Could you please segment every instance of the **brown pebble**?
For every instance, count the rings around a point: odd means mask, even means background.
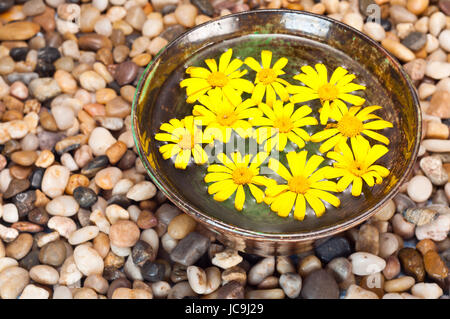
[[[40,225],[46,225],[49,219],[49,216],[47,212],[41,207],[36,207],[28,213],[27,217],[30,222],[33,223]]]
[[[69,180],[65,190],[66,194],[70,195],[74,195],[73,194],[74,189],[80,186],[87,187],[88,187],[90,183],[89,179],[85,176],[80,174],[74,174],[69,177]]]
[[[131,247],[139,240],[140,232],[138,226],[134,222],[127,220],[118,220],[115,224],[111,225],[110,230],[110,240],[113,245],[124,248]]]
[[[37,188],[35,195],[36,193],[36,200],[34,204],[37,207],[45,207],[50,200],[51,199],[48,199],[46,195],[38,189]]]
[[[158,220],[157,219],[152,212],[146,210],[142,210],[144,211],[141,211],[136,222],[139,228],[144,229],[148,229],[154,227],[158,224]]]
[[[365,289],[374,292],[380,299],[384,295],[384,291],[383,286],[384,288],[385,279],[382,273],[379,272],[377,273],[365,276],[361,279],[360,286]]]
[[[29,222],[23,221],[19,221],[21,222],[16,222],[11,225],[12,228],[16,229],[20,232],[38,233],[39,232],[43,231],[44,228],[42,226]]]
[[[383,271],[383,274],[386,280],[390,280],[394,278],[400,273],[401,267],[400,262],[397,256],[393,255],[389,257],[388,257],[386,261],[386,266]]]
[[[23,179],[28,178],[32,171],[32,167],[30,166],[26,167],[18,165],[14,165],[10,167],[10,173],[12,177],[19,179]]]
[[[442,280],[446,278],[448,275],[448,269],[444,262],[436,251],[432,250],[429,250],[424,256],[424,264],[425,270],[430,277],[438,280]]]
[[[136,77],[138,69],[138,67],[135,63],[131,61],[127,61],[127,62],[120,63],[117,67],[115,71],[114,77],[117,83],[121,86],[128,84],[132,82],[133,82]]]
[[[85,50],[97,51],[103,48],[110,50],[112,49],[112,44],[111,40],[107,37],[102,35],[94,34],[87,34],[89,35],[84,35],[79,38],[78,40],[78,44],[80,49]]]
[[[5,41],[12,40],[10,41],[23,40],[27,40],[31,38],[39,32],[40,28],[39,24],[33,22],[23,21],[16,22],[12,22],[6,25],[0,26],[0,41]]]
[[[399,251],[398,256],[401,263],[403,269],[405,273],[414,277],[416,281],[423,282],[425,278],[425,271],[424,266],[423,259],[420,253],[415,249],[407,247],[409,248],[404,248]]]
[[[52,114],[47,111],[48,110],[42,109],[40,113],[39,120],[40,123],[45,130],[51,131],[53,132],[58,131],[58,128],[55,120]]]
[[[11,160],[16,163],[23,166],[29,166],[33,164],[36,160],[38,156],[36,152],[34,151],[19,151],[12,154],[11,155]]]
[[[169,224],[167,232],[173,238],[178,240],[182,239],[195,229],[197,223],[196,222],[193,218],[186,214],[180,214],[172,219]]]
[[[420,241],[416,244],[416,248],[423,256],[429,251],[437,251],[437,247],[435,243],[430,239],[427,238]]]
[[[109,147],[106,151],[106,155],[108,158],[111,164],[115,164],[120,160],[127,150],[127,146],[124,142],[120,141],[117,141]]]
[[[55,19],[54,20],[55,15],[55,11],[53,8],[47,7],[46,7],[44,12],[41,14],[33,17],[32,22],[36,23],[42,27],[46,32],[50,32],[55,30],[56,26]]]
[[[93,247],[103,259],[106,257],[110,249],[110,241],[108,235],[102,232],[101,232],[94,238],[93,243]]]

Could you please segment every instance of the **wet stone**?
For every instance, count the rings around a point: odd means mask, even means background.
[[[128,84],[133,82],[137,75],[138,67],[134,62],[128,61],[126,62],[120,63],[117,67],[115,72],[114,77],[117,83],[121,86]]]
[[[19,266],[28,270],[29,270],[33,267],[40,264],[39,257],[39,251],[37,250],[31,250],[26,256],[20,260],[19,265]]]
[[[232,282],[227,283],[217,290],[217,298],[220,299],[243,299],[244,297],[244,287],[239,283],[235,281],[230,281]]]
[[[418,51],[422,49],[425,45],[427,41],[427,38],[425,34],[420,32],[411,32],[408,36],[401,41],[401,43],[413,51]]]
[[[196,232],[192,232],[183,238],[173,250],[170,255],[171,259],[174,261],[184,265],[189,266],[195,263],[202,256],[206,253],[210,243],[208,238]]]
[[[413,276],[416,280],[420,282],[424,281],[425,277],[425,270],[422,256],[416,249],[412,248],[404,248],[399,251],[398,255],[402,268],[407,275]]]
[[[58,49],[53,47],[45,47],[38,50],[38,59],[44,61],[48,63],[52,63],[54,62],[61,57],[61,55]]]
[[[92,189],[87,187],[80,186],[76,188],[75,188],[73,192],[73,195],[75,199],[82,208],[89,208],[93,205],[94,205],[98,198],[96,194]]]
[[[351,254],[351,249],[348,240],[342,237],[333,237],[321,244],[314,249],[316,254],[322,262],[327,263],[333,259],[339,257],[346,257]]]
[[[9,53],[12,59],[17,62],[20,61],[25,61],[27,55],[29,51],[29,48],[27,47],[15,47],[17,48],[12,48]]]
[[[424,256],[424,265],[426,273],[432,278],[436,279],[437,280],[441,280],[445,279],[448,275],[448,271],[447,267],[444,262],[436,251],[428,251]]]
[[[313,272],[307,276],[303,282],[303,287],[301,293],[302,298],[307,299],[339,299],[339,289],[337,284],[335,280],[332,275],[325,270],[321,269]]]
[[[214,15],[214,8],[209,0],[192,0],[191,3],[197,7],[201,13],[211,17]]]
[[[153,261],[154,257],[154,253],[152,248],[147,242],[140,240],[135,245],[132,250],[132,259],[134,264],[140,265],[144,264],[147,260]]]
[[[143,266],[141,269],[141,273],[144,279],[151,282],[155,282],[160,281],[164,278],[165,272],[165,265],[161,263],[147,261]]]
[[[108,166],[109,162],[109,158],[105,155],[101,155],[96,157],[91,161],[84,167],[82,168],[81,173],[82,174],[89,178],[91,178],[96,175],[97,172],[104,168]]]
[[[3,199],[8,199],[16,195],[17,194],[22,192],[28,189],[30,185],[30,182],[26,179],[12,179],[7,189],[3,195]]]
[[[23,192],[16,195],[12,198],[12,202],[16,205],[17,208],[19,213],[19,217],[22,217],[28,214],[34,207],[34,203],[36,200],[36,194],[34,190],[30,190],[30,191]]]
[[[66,246],[62,240],[57,240],[49,243],[43,246],[40,251],[39,255],[39,259],[41,263],[57,267],[61,266],[66,258]]]
[[[45,170],[46,169],[40,168],[35,168],[29,178],[31,188],[36,189],[40,188]]]

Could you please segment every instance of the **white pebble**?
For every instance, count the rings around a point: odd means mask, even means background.
[[[421,298],[430,299],[437,299],[443,295],[443,292],[441,288],[435,283],[416,283],[411,289],[411,291],[413,295]]]
[[[104,263],[103,260],[97,252],[96,250],[90,247],[85,244],[76,247],[73,253],[74,260],[77,267],[82,273],[86,276],[97,274],[102,275],[104,267]]]
[[[126,195],[129,199],[136,201],[141,201],[149,199],[155,196],[157,191],[156,187],[150,182],[148,181],[144,181],[139,183],[138,183],[130,188]]]
[[[49,197],[54,198],[63,194],[69,180],[70,174],[69,169],[63,166],[59,165],[54,165],[47,168],[44,174],[42,181],[41,188],[44,193]]]
[[[407,190],[408,195],[413,201],[418,202],[423,202],[427,200],[431,195],[433,188],[431,181],[426,177],[425,176],[417,175],[412,178],[408,183]]]
[[[17,206],[12,203],[8,203],[8,204],[3,205],[3,220],[8,223],[13,223],[17,222],[19,218]]]
[[[415,232],[416,236],[418,240],[428,239],[432,239],[434,241],[441,241],[446,239],[448,234],[450,230],[450,215],[440,215],[434,220],[427,224],[421,226],[417,226]]]
[[[207,285],[206,287],[207,279],[206,274],[204,270],[196,266],[189,266],[186,271],[188,280],[192,290],[198,294],[204,294],[206,290]]]
[[[111,134],[108,130],[102,127],[96,127],[91,133],[90,138],[89,136],[88,144],[91,148],[94,155],[97,156],[105,155],[106,150],[112,145],[116,142],[116,140]]]
[[[50,215],[68,217],[75,215],[79,209],[79,205],[73,197],[66,195],[61,196],[57,197],[50,201],[46,206],[46,210]]]
[[[75,118],[75,114],[73,110],[70,106],[64,105],[57,105],[53,107],[52,107],[51,111],[59,130],[65,130],[70,128],[74,124]]]
[[[351,261],[352,265],[352,271],[354,275],[364,276],[380,272],[385,268],[386,264],[385,260],[375,255],[365,252],[356,252],[349,256],[349,260]]]
[[[70,235],[68,240],[71,245],[78,245],[85,242],[93,239],[97,236],[99,232],[99,228],[96,226],[86,226],[84,227],[79,229],[74,232]]]

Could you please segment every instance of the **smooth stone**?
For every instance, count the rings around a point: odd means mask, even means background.
[[[446,78],[450,76],[450,62],[432,61],[427,64],[427,65],[425,74],[430,77],[434,79],[438,80]]]
[[[377,228],[369,224],[365,224],[360,227],[358,234],[358,237],[355,244],[355,251],[367,252],[378,256],[379,250],[379,232]]]
[[[423,259],[420,253],[415,249],[407,247],[408,248],[403,248],[399,251],[398,255],[402,268],[407,275],[413,276],[416,280],[420,282],[424,281],[425,277],[425,271],[424,266]]]
[[[289,298],[293,299],[297,298],[300,294],[300,293],[302,286],[302,281],[301,277],[297,274],[293,273],[285,273],[280,276],[279,283],[284,292]]]
[[[435,241],[441,241],[446,239],[450,230],[450,215],[439,215],[438,217],[429,223],[421,226],[416,227],[415,233],[418,240],[421,240],[429,238]]]
[[[342,257],[339,257],[334,259],[327,264],[326,269],[330,274],[332,274],[341,289],[346,289],[350,285],[355,282],[355,278],[352,272],[352,265],[350,261],[346,258]]]
[[[356,252],[349,256],[349,260],[351,261],[352,265],[352,270],[353,274],[360,276],[364,276],[372,274],[383,271],[386,265],[385,260],[375,255],[369,253],[363,252]]]
[[[186,266],[189,266],[193,264],[203,256],[206,252],[209,246],[210,242],[208,238],[196,232],[192,232],[178,242],[178,244],[173,250],[170,255],[171,261],[177,262]]]
[[[140,233],[139,229],[135,223],[131,221],[125,220],[120,220],[110,226],[110,239],[112,244],[118,247],[122,248],[126,248],[134,246],[139,239]]]
[[[66,248],[64,242],[60,240],[50,242],[43,247],[41,247],[39,255],[39,259],[41,263],[56,267],[61,266],[66,258]]]
[[[407,191],[408,194],[411,199],[416,202],[423,202],[427,200],[431,195],[433,187],[431,182],[427,177],[419,175],[416,175],[408,182]]]
[[[26,21],[19,21],[17,22],[12,22],[2,26],[0,26],[0,41],[8,41],[27,40],[33,37],[39,32],[40,28],[38,24],[32,22]]]
[[[22,268],[18,267],[9,267],[0,272],[0,297],[3,299],[16,299],[20,295],[24,288],[28,285],[29,281],[29,276],[28,271]]]
[[[261,283],[265,278],[273,274],[275,269],[275,258],[273,257],[269,257],[262,259],[262,260],[252,267],[248,273],[248,280],[249,284],[253,285],[257,285]]]
[[[73,195],[75,199],[78,203],[81,208],[89,208],[93,205],[94,205],[98,198],[96,193],[90,188],[81,186],[78,187],[73,190]]]
[[[45,289],[32,284],[28,284],[24,289],[21,294],[19,299],[48,299],[50,295],[49,291]]]
[[[78,246],[74,249],[73,255],[75,263],[77,267],[80,271],[82,273],[86,276],[97,274],[101,275],[103,273],[104,265],[103,259],[99,255],[96,250],[90,247],[85,244]]]
[[[38,265],[31,268],[29,274],[31,279],[36,282],[41,284],[48,285],[53,285],[57,284],[59,279],[59,275],[58,271],[54,268],[50,266],[46,265]]]
[[[334,278],[326,271],[321,269],[313,272],[306,277],[303,282],[303,287],[301,293],[302,298],[307,299],[339,299],[339,289],[337,284]]]
[[[128,84],[133,82],[137,75],[138,67],[134,62],[128,61],[126,62],[120,63],[117,67],[115,71],[114,77],[117,83],[121,86]]]
[[[343,237],[332,237],[321,244],[315,248],[315,254],[319,257],[322,262],[327,263],[333,259],[339,257],[346,257],[350,255],[351,251],[350,246],[348,240]]]
[[[103,156],[98,156],[91,160],[87,165],[82,168],[81,173],[82,174],[89,178],[91,178],[96,175],[96,173],[103,169],[107,167],[109,163],[108,158],[106,155],[101,155]]]
[[[426,299],[437,299],[443,295],[443,290],[435,283],[416,283],[411,289],[412,294],[415,296]]]
[[[140,201],[147,200],[152,198],[156,195],[157,191],[157,190],[153,183],[147,181],[143,181],[136,184],[130,188],[126,195],[129,199],[136,201]]]
[[[344,299],[379,299],[379,297],[373,292],[363,288],[354,284],[347,289]]]
[[[160,281],[164,278],[165,272],[165,268],[164,264],[158,262],[154,262],[148,261],[142,266],[141,271],[142,275],[145,280],[152,282],[156,282]]]
[[[73,197],[66,195],[61,196],[57,197],[50,201],[46,206],[46,210],[50,215],[57,216],[70,217],[76,214],[79,209],[79,205]]]
[[[33,243],[33,239],[32,235],[26,233],[22,233],[13,241],[7,244],[5,251],[7,257],[10,257],[19,260],[26,256],[29,252],[31,250]]]
[[[444,262],[436,251],[431,250],[426,253],[425,253],[423,257],[425,270],[428,275],[432,278],[437,280],[441,280],[445,279],[448,275],[448,270]]]
[[[34,190],[30,190],[17,194],[12,197],[12,201],[15,206],[17,207],[18,213],[20,218],[26,216],[35,206],[35,202],[37,198],[36,196],[36,192]]]
[[[61,93],[61,89],[57,83],[53,78],[47,77],[43,77],[45,78],[40,78],[34,79],[29,83],[29,88],[34,97],[35,97],[42,102],[52,98]]]
[[[427,40],[426,35],[420,32],[412,32],[401,41],[402,44],[411,50],[416,52],[417,51],[421,50],[425,45]]]
[[[147,260],[153,261],[157,255],[153,252],[153,248],[147,242],[140,240],[133,246],[131,255],[133,263],[137,265],[141,265],[145,263]]]
[[[29,180],[25,179],[20,180],[18,179],[12,179],[7,189],[3,195],[3,198],[6,199],[12,198],[14,196],[26,190],[30,187],[30,184]]]

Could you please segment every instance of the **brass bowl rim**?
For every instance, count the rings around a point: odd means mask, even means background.
[[[240,12],[215,19],[194,27],[184,32],[158,52],[143,72],[138,82],[133,100],[131,112],[131,124],[134,142],[141,160],[152,181],[165,196],[181,210],[207,226],[221,233],[226,233],[245,240],[252,240],[258,242],[270,242],[275,243],[279,241],[286,243],[293,243],[309,241],[331,236],[349,229],[365,221],[377,212],[386,202],[394,197],[403,183],[408,177],[415,163],[419,149],[422,133],[422,117],[416,90],[400,63],[385,49],[374,40],[358,30],[346,24],[328,17],[303,11],[284,9],[263,9],[259,10]],[[354,33],[379,50],[392,64],[406,82],[411,93],[417,121],[417,132],[414,146],[409,163],[404,173],[388,193],[379,200],[377,204],[357,216],[337,224],[312,231],[294,233],[269,233],[250,230],[226,223],[216,218],[210,216],[197,209],[190,204],[185,202],[171,191],[170,187],[158,179],[159,173],[151,168],[139,139],[138,134],[136,110],[140,94],[144,84],[152,68],[161,55],[179,42],[188,34],[196,30],[224,20],[238,18],[251,14],[260,14],[258,13],[281,14],[289,13],[301,16],[310,16],[318,19],[322,19]]]

